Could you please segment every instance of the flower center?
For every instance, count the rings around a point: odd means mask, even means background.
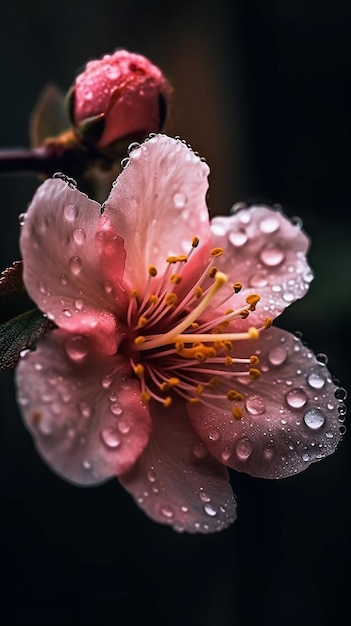
[[[167,268],[160,277],[155,266],[150,266],[146,289],[142,298],[135,289],[132,293],[127,315],[127,321],[133,340],[131,362],[134,372],[141,382],[141,399],[146,402],[152,399],[167,407],[171,405],[174,392],[191,403],[198,402],[218,407],[218,400],[223,399],[229,401],[234,419],[241,419],[244,395],[235,388],[235,380],[259,377],[260,373],[256,366],[260,359],[253,353],[241,358],[235,356],[235,345],[238,341],[257,340],[260,330],[272,325],[269,317],[261,328],[251,327],[246,332],[232,332],[229,326],[239,318],[246,318],[255,309],[260,297],[257,293],[248,295],[244,306],[217,314],[218,308],[241,290],[241,283],[232,283],[232,289],[216,307],[216,314],[213,308],[214,298],[228,281],[228,276],[215,268],[215,259],[224,253],[222,248],[211,249],[208,263],[201,273],[195,276],[189,272],[185,275],[185,268],[200,240],[195,236],[188,254],[166,258]]]

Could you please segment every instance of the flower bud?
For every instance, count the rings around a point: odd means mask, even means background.
[[[88,62],[84,71],[77,77],[69,95],[69,102],[72,121],[79,135],[87,142],[104,151],[121,139],[142,140],[151,132],[159,132],[164,124],[170,99],[171,89],[169,84],[158,67],[154,66],[145,56],[119,49],[112,54],[103,56],[101,59]]]

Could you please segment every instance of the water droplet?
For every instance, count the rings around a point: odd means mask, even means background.
[[[290,390],[289,390],[286,395],[286,401],[289,406],[294,409],[302,408],[306,403],[307,401],[307,396],[305,392],[302,388],[294,388]]]
[[[223,462],[224,463],[226,464],[229,460],[231,456],[231,452],[229,448],[225,448],[221,453],[221,458]]]
[[[244,245],[247,242],[248,238],[245,232],[241,231],[237,231],[237,232],[234,231],[228,234],[230,235],[228,236],[230,243],[236,247],[240,247]]]
[[[203,507],[204,512],[211,517],[213,517],[217,515],[217,510],[213,508],[214,507],[210,504],[205,504]]]
[[[343,387],[339,387],[335,390],[334,394],[335,398],[341,401],[342,401],[346,400],[347,396],[347,391]]]
[[[124,169],[129,165],[130,161],[131,160],[127,157],[121,160],[121,168]]]
[[[274,455],[274,451],[275,452],[273,444],[269,444],[263,447],[263,455],[266,461],[271,461]]]
[[[310,386],[314,389],[321,389],[324,387],[325,383],[325,379],[317,372],[311,372],[307,377],[307,381]]]
[[[252,454],[254,449],[252,441],[247,437],[245,437],[238,439],[235,446],[235,450],[237,455],[239,459],[244,461],[248,459],[251,455]]]
[[[302,229],[303,225],[303,220],[298,216],[292,216],[290,219],[293,225],[300,229]]]
[[[82,465],[84,469],[89,470],[92,468],[92,465],[90,461],[88,460],[83,460]]]
[[[163,505],[160,509],[161,514],[168,519],[172,519],[174,516],[174,512],[173,508],[167,505]]]
[[[150,482],[153,483],[156,481],[156,474],[153,468],[150,468],[147,472],[147,477]]]
[[[43,367],[42,363],[38,362],[35,362],[34,365],[34,369],[38,371],[42,370],[43,368]]]
[[[210,502],[211,499],[206,492],[203,491],[203,489],[200,489],[199,497],[201,501],[206,503]]]
[[[101,439],[106,446],[110,448],[116,448],[120,445],[121,441],[120,437],[116,430],[117,429],[113,426],[110,426],[103,428],[100,433],[100,435]]]
[[[113,376],[110,374],[109,374],[104,377],[103,378],[101,382],[103,388],[105,389],[109,388],[111,384],[113,381]]]
[[[245,405],[247,410],[251,415],[258,415],[262,414],[265,410],[265,404],[264,400],[261,396],[257,395],[252,395],[247,398]]]
[[[304,414],[303,420],[307,427],[313,430],[317,430],[322,427],[325,422],[325,417],[321,410],[315,407],[314,407],[307,410]]]
[[[285,292],[282,297],[284,301],[290,303],[294,301],[295,300],[295,296],[293,292]]]
[[[77,299],[74,301],[74,305],[77,310],[80,311],[84,308],[84,301],[81,299]]]
[[[65,348],[68,356],[74,361],[80,361],[86,357],[89,351],[89,343],[86,337],[78,335],[74,336],[68,338],[65,343]]]
[[[272,348],[271,349],[268,354],[268,358],[271,364],[275,366],[279,366],[283,364],[285,361],[287,357],[287,351],[284,347],[280,346],[276,346]]]
[[[92,412],[91,408],[87,402],[86,402],[83,401],[78,404],[78,409],[83,418],[88,418],[90,417]]]
[[[347,408],[345,404],[343,403],[338,406],[338,413],[342,416],[346,415],[347,411]]]
[[[185,513],[189,512],[189,508],[187,506],[183,505],[180,508],[183,513]]]
[[[268,282],[266,278],[263,274],[256,274],[250,277],[250,286],[256,288],[263,288],[267,286]]]
[[[72,256],[69,262],[69,268],[72,274],[76,276],[79,274],[82,268],[82,261],[80,257],[78,256]]]
[[[112,282],[108,281],[106,281],[104,285],[105,293],[108,294],[112,293],[113,289],[113,285]]]
[[[193,454],[197,459],[201,459],[207,456],[207,451],[204,445],[200,443],[193,447]]]
[[[187,201],[187,199],[184,193],[180,192],[176,192],[173,196],[173,198],[174,206],[178,209],[184,208],[185,205]]]
[[[78,217],[79,211],[77,206],[73,204],[69,204],[65,206],[64,211],[64,216],[67,221],[73,221]]]
[[[316,353],[316,358],[319,363],[323,365],[327,365],[328,361],[328,358],[326,354],[322,353],[318,353],[317,355]]]
[[[64,286],[66,286],[68,283],[68,279],[69,281],[67,274],[61,274],[60,279],[61,284]]]
[[[219,439],[220,435],[219,431],[217,430],[211,430],[208,435],[208,438],[212,441],[217,441]]]
[[[310,459],[310,457],[308,453],[304,453],[302,456],[303,461],[308,462]]]
[[[23,226],[25,222],[27,217],[26,213],[21,213],[20,215],[19,213],[18,219],[20,226]]]
[[[118,427],[119,431],[123,434],[128,434],[128,433],[130,430],[130,426],[128,422],[124,420],[122,420],[118,422]]]
[[[140,148],[140,143],[136,142],[132,142],[128,147],[127,150],[127,154],[130,155],[131,153],[132,152],[137,149]]]
[[[111,412],[115,415],[121,415],[123,412],[123,410],[121,406],[116,402],[114,402],[110,407]],[[116,395],[115,393],[114,395]],[[111,400],[111,397],[110,398]]]
[[[270,234],[277,231],[279,228],[279,222],[277,218],[272,216],[271,216],[262,220],[260,224],[260,228],[262,232],[266,234]]]
[[[261,261],[267,266],[274,267],[280,264],[284,259],[285,255],[282,249],[277,246],[271,246],[267,247],[261,251],[260,256]]]
[[[86,238],[86,234],[84,230],[82,228],[78,228],[73,230],[73,234],[72,232],[74,242],[78,245],[82,245],[84,242]]]

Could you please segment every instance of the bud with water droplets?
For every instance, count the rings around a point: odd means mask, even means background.
[[[114,145],[125,138],[129,143],[134,139],[142,140],[151,132],[158,132],[162,128],[166,118],[171,92],[171,88],[160,69],[143,56],[119,48],[113,54],[104,56],[100,59],[88,62],[85,69],[76,79],[69,93],[70,112],[73,124],[84,141],[93,145],[101,151],[113,152]]]

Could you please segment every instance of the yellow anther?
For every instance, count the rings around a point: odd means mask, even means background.
[[[218,383],[218,379],[214,377],[210,379],[209,378],[208,385],[209,387],[213,388],[217,387]]]
[[[255,294],[252,294],[247,296],[246,301],[249,305],[249,310],[254,311],[256,308],[256,306],[260,299],[261,299],[259,295]]]
[[[167,391],[169,390],[170,386],[168,382],[165,381],[161,383],[159,387],[162,392]]]
[[[196,397],[192,397],[188,399],[189,402],[193,404],[201,402],[200,398]]]
[[[194,322],[191,324],[191,328],[195,329],[199,327],[199,324],[197,322]]]
[[[170,279],[171,282],[175,284],[179,284],[181,281],[181,276],[177,274],[173,274]]]
[[[180,382],[179,378],[175,377],[172,377],[167,381],[170,387],[172,387],[176,386],[180,384]]]
[[[133,289],[131,293],[131,298],[137,298],[138,294],[139,295],[137,290],[135,289]]]
[[[232,286],[235,293],[238,293],[242,288],[242,284],[239,282],[234,282]]]
[[[244,309],[240,312],[240,316],[242,319],[246,319],[249,315],[250,311],[248,309]]]
[[[192,247],[195,248],[199,245],[199,238],[196,236],[195,235],[192,239]]]
[[[144,343],[145,341],[145,337],[140,335],[138,336],[134,339],[134,343],[137,345],[140,345]]]
[[[234,418],[234,419],[238,421],[242,419],[243,415],[243,414],[242,410],[238,407],[232,407],[232,414]]]
[[[203,289],[199,286],[197,286],[195,290],[195,296],[198,300],[202,295],[203,293]]]
[[[140,318],[139,316],[138,325],[141,326],[145,326],[147,324],[148,320],[145,316],[141,316]]]
[[[134,373],[140,378],[142,378],[144,374],[145,369],[143,365],[144,364],[139,363],[132,369],[134,369]]]
[[[163,405],[166,409],[167,408],[171,405],[172,401],[172,399],[169,395],[168,397],[166,397],[163,403]]]
[[[227,399],[231,401],[242,401],[244,398],[243,394],[233,389],[227,392]]]
[[[222,328],[220,327],[214,327],[213,329],[212,327],[211,334],[220,334],[222,332]]]
[[[261,372],[256,368],[250,368],[249,370],[249,374],[252,379],[257,379],[261,374]]]
[[[217,272],[218,272],[218,269],[216,267],[212,267],[208,274],[210,278],[214,278],[215,277]]]
[[[216,247],[211,250],[210,255],[213,257],[218,257],[222,255],[223,255],[224,251],[223,248],[217,247]]]
[[[177,257],[175,256],[170,256],[166,258],[166,262],[172,264],[176,263],[177,261]]]
[[[259,332],[257,328],[255,327],[250,327],[248,330],[249,338],[252,339],[258,339],[259,337]]]
[[[233,363],[233,361],[232,357],[228,356],[226,356],[224,362],[226,367],[230,367]]]
[[[259,362],[259,357],[256,355],[251,355],[249,361],[250,359],[250,364],[253,365],[257,365]]]
[[[156,304],[158,301],[158,296],[155,294],[151,294],[148,299],[148,304]]]
[[[140,393],[140,397],[142,401],[147,403],[150,402],[151,398],[151,396],[148,392],[144,391],[145,392]]]
[[[194,357],[200,362],[198,363],[203,363],[205,362],[207,357],[206,356],[203,352],[198,352],[194,354]]]
[[[266,317],[264,324],[264,329],[267,329],[271,327],[273,322],[271,317]]]
[[[176,257],[177,262],[187,262],[188,259],[186,255],[180,255]]]
[[[175,348],[177,353],[181,353],[184,349],[184,343],[180,342],[176,342],[175,344]]]
[[[196,392],[199,396],[200,395],[202,394],[204,390],[204,386],[202,384],[198,384],[196,388]]]
[[[169,293],[168,293],[165,299],[167,306],[171,306],[175,304],[177,302],[178,298],[178,297],[175,293],[171,292]]]
[[[148,272],[150,276],[155,277],[157,274],[157,268],[155,266],[151,265],[150,265],[148,269]]]
[[[225,315],[229,315],[235,311],[232,309],[228,309],[225,313]]]
[[[231,341],[227,340],[225,341],[224,342],[224,346],[227,351],[227,352],[231,352],[233,348],[233,345]]]

